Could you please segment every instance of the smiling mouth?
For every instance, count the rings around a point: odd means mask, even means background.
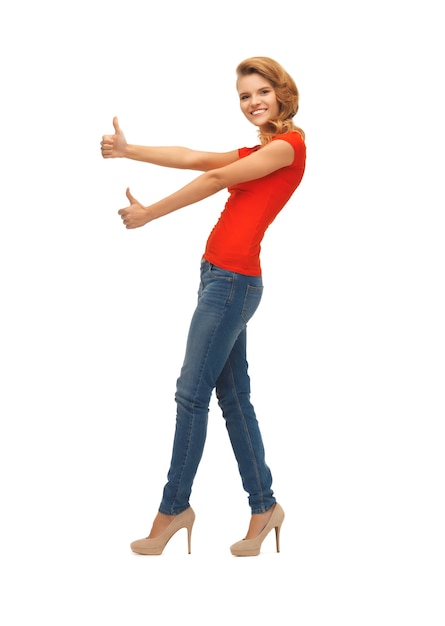
[[[254,116],[260,115],[266,112],[266,109],[258,109],[256,110],[251,112],[251,115]]]

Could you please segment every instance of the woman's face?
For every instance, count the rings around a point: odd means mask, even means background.
[[[240,99],[240,107],[245,116],[250,122],[259,127],[266,125],[268,121],[277,119],[279,112],[279,106],[274,89],[270,82],[257,73],[253,73],[239,77],[237,84],[237,88]]]

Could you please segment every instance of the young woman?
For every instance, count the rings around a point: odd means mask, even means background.
[[[116,118],[113,122],[115,134],[103,136],[101,147],[103,158],[123,157],[167,167],[195,170],[204,172],[181,189],[155,203],[144,206],[127,190],[128,206],[118,212],[126,228],[133,229],[226,189],[230,195],[219,219],[208,238],[201,263],[201,276],[197,306],[191,321],[184,360],[176,390],[177,415],[171,462],[159,509],[148,537],[131,543],[131,549],[138,554],[161,554],[170,538],[180,529],[187,528],[189,554],[191,535],[195,515],[189,501],[194,479],[204,448],[210,399],[214,389],[224,417],[244,488],[248,494],[251,518],[246,537],[231,546],[232,554],[242,556],[259,555],[263,539],[275,528],[277,552],[279,549],[279,533],[285,514],[273,495],[271,472],[267,464],[260,430],[250,398],[250,382],[246,357],[246,326],[259,305],[263,289],[260,260],[260,245],[266,230],[297,188],[304,173],[306,152],[303,131],[292,122],[298,108],[299,95],[294,81],[279,63],[267,57],[252,57],[240,63],[237,69],[237,86],[241,110],[247,119],[258,128],[259,145],[223,153],[203,152],[180,147],[147,147],[128,144]]]

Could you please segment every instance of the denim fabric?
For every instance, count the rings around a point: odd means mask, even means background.
[[[210,399],[214,389],[223,414],[233,450],[237,461],[244,489],[249,495],[249,502],[252,513],[262,513],[271,508],[275,502],[272,489],[272,478],[270,470],[266,464],[263,443],[254,409],[250,401],[250,382],[246,357],[246,326],[259,305],[263,289],[262,278],[243,275],[222,269],[203,260],[201,264],[201,280],[199,288],[197,306],[192,318],[186,348],[185,358],[177,384],[175,399],[177,406],[176,424],[171,463],[159,510],[166,515],[176,515],[188,508],[193,483],[205,444]]]

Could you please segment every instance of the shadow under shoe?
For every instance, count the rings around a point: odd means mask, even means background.
[[[130,546],[132,551],[138,554],[147,555],[161,555],[168,542],[173,536],[177,532],[183,528],[187,528],[188,554],[191,554],[191,535],[193,526],[195,519],[195,514],[192,508],[190,507],[174,517],[162,534],[154,538],[147,538],[134,541]]]
[[[257,537],[250,539],[244,539],[233,544],[230,549],[232,554],[236,556],[256,556],[260,554],[262,543],[271,530],[275,528],[276,540],[276,551],[280,553],[280,529],[285,516],[283,509],[278,503],[276,503],[271,516],[267,524]]]

